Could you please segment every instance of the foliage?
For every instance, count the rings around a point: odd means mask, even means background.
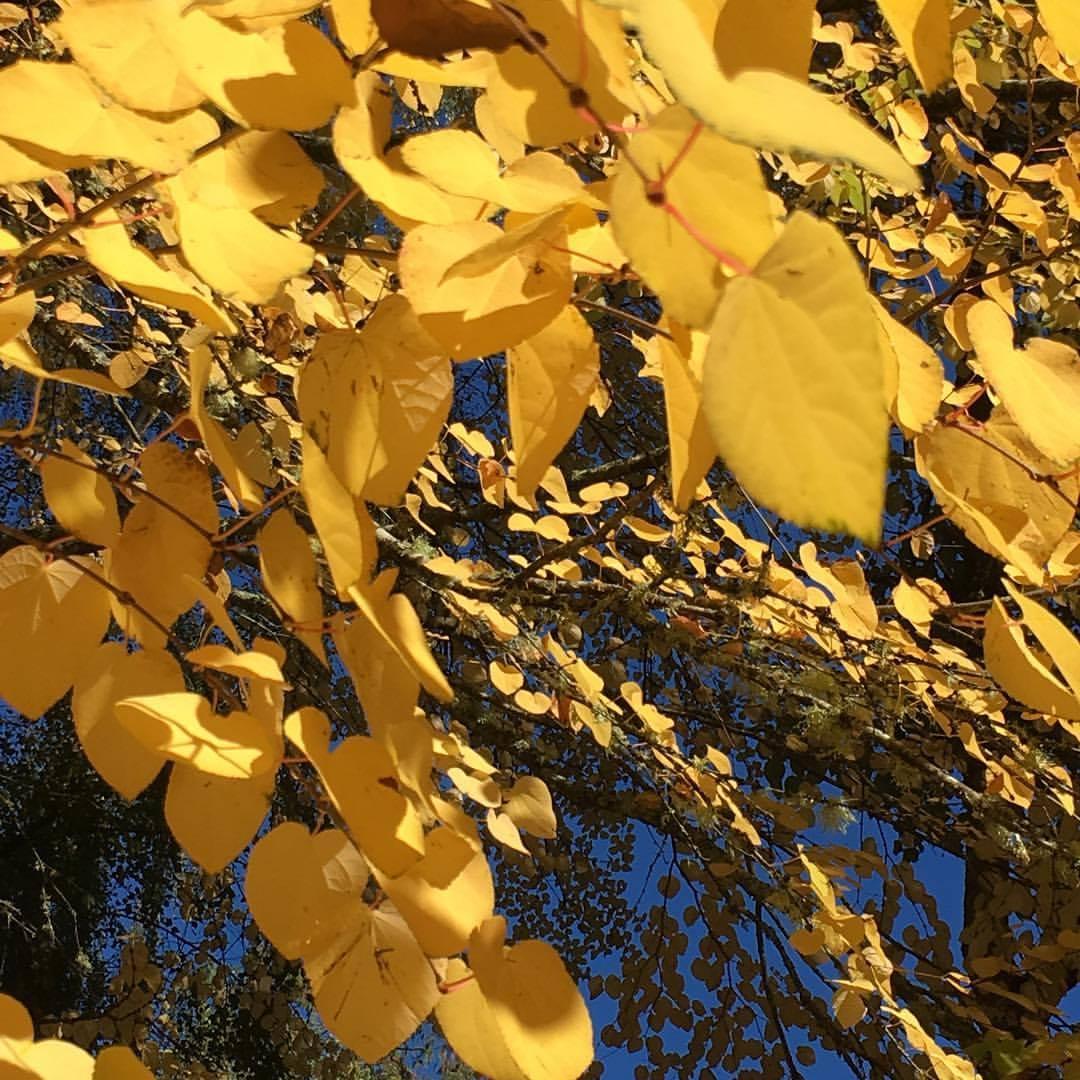
[[[1080,1037],[1064,999],[1080,978],[1080,852],[1073,781],[1079,762],[1080,358],[1068,339],[1080,321],[1074,236],[1080,213],[1080,15],[1069,1],[789,0],[73,0],[0,10],[5,62],[0,71],[0,347],[4,384],[0,695],[23,719],[5,722],[3,836],[9,850],[0,1057],[19,1077],[402,1075],[461,1068],[500,1080],[573,1080],[616,1052],[645,1076],[798,1076],[820,1056],[859,1077],[1071,1075]]]

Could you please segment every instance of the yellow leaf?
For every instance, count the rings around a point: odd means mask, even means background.
[[[591,328],[575,307],[563,309],[552,323],[537,334],[507,351],[507,385],[510,431],[517,464],[516,480],[518,491],[524,498],[530,498],[550,465],[576,430],[588,406],[600,369],[600,353]]]
[[[0,698],[32,720],[37,718],[65,694],[89,663],[109,624],[109,595],[104,586],[82,571],[82,567],[101,575],[100,567],[90,557],[51,560],[31,546],[16,546],[0,557],[0,639],[5,643],[0,653]]]
[[[12,340],[0,346],[0,360],[29,374],[36,378],[81,386],[115,396],[127,396],[124,391],[117,387],[107,375],[94,371],[71,368],[59,368],[51,371],[44,368],[36,352],[25,343],[18,340]]]
[[[987,669],[997,684],[1011,696],[1024,705],[1039,712],[1073,721],[1080,721],[1080,698],[1074,693],[1041,662],[1024,639],[1022,625],[1010,619],[1000,598],[995,597],[985,619],[984,654]]]
[[[5,344],[24,332],[33,321],[36,311],[36,297],[32,291],[28,291],[0,302],[0,345]]]
[[[81,231],[81,238],[88,259],[96,269],[136,295],[162,306],[187,311],[209,326],[226,334],[235,334],[236,327],[229,315],[182,277],[158,263],[150,253],[135,245],[128,239],[125,229],[115,212],[100,214],[93,224]]]
[[[366,581],[374,567],[377,554],[375,526],[363,502],[351,496],[334,474],[323,453],[311,439],[305,436],[301,439],[303,466],[300,482],[301,491],[322,545],[334,584],[339,596],[344,597],[355,582]]]
[[[939,425],[915,441],[916,463],[942,508],[979,548],[1019,568],[1031,581],[1042,581],[1045,565],[1072,523],[1080,482],[1075,476],[1050,483],[1039,478],[1054,472],[1054,466],[1038,454],[1007,415],[998,411],[978,429]]]
[[[119,536],[120,524],[115,494],[106,476],[98,471],[93,461],[69,440],[61,440],[58,455],[46,455],[39,468],[49,508],[64,528],[86,542],[104,547],[111,546]]]
[[[419,680],[394,647],[389,644],[375,626],[367,618],[353,618],[336,637],[339,652],[353,680],[369,730],[378,738],[387,738],[391,729],[411,715],[419,694],[420,686]]]
[[[126,698],[161,692],[183,692],[183,675],[175,660],[162,650],[146,650],[130,653],[118,642],[106,642],[99,647],[76,682],[72,700],[72,713],[76,734],[90,763],[103,779],[130,802],[141,793],[157,775],[165,759],[160,753],[145,746],[118,721],[115,711],[116,703]]]
[[[375,1062],[410,1037],[430,1013],[439,996],[432,967],[399,914],[387,903],[376,909],[357,906],[342,925],[338,937],[316,956],[305,957],[305,966],[312,988],[315,1004],[327,1029],[366,1062]]]
[[[730,80],[723,75],[713,51],[683,0],[618,0],[618,5],[626,11],[650,59],[659,67],[676,98],[716,132],[749,147],[784,152],[798,152],[819,160],[849,162],[877,174],[903,190],[916,190],[921,186],[918,174],[888,141],[870,129],[857,115],[795,79],[774,71],[744,71]]]
[[[932,93],[952,78],[952,53],[950,20],[953,5],[951,0],[878,0],[878,5],[927,93]]]
[[[453,691],[431,653],[423,627],[409,599],[402,593],[384,595],[374,584],[370,586],[358,582],[348,589],[349,596],[383,639],[395,650],[423,687],[438,700],[447,703],[453,700]]]
[[[21,1062],[32,1071],[26,1080],[56,1080],[61,1077],[65,1080],[92,1080],[94,1069],[94,1060],[87,1051],[73,1044],[55,1039],[45,1039],[26,1047],[22,1053]],[[12,1080],[25,1080],[17,1072]]]
[[[425,854],[397,878],[376,871],[376,878],[405,920],[423,951],[431,957],[448,956],[465,950],[473,930],[492,915],[494,906],[494,889],[490,869],[482,850],[449,827],[441,826],[427,834]]]
[[[938,583],[929,578],[916,578],[913,583],[904,578],[893,590],[892,599],[898,613],[923,635],[929,637],[931,632],[932,622],[935,611],[949,604],[949,596]]]
[[[583,999],[556,952],[546,943],[529,939],[505,949],[506,919],[495,915],[474,932],[468,956],[482,994],[514,1064],[528,1080],[575,1080],[590,1066],[593,1056],[592,1025]],[[445,1026],[443,1030],[454,1043]]]
[[[202,8],[215,17],[237,27],[248,31],[265,29],[302,16],[319,5],[318,0],[201,0],[189,6]]]
[[[986,300],[976,303],[967,314],[967,326],[980,363],[1014,420],[1037,449],[1057,463],[1067,466],[1080,459],[1080,355],[1066,344],[1037,337],[1030,339],[1022,351],[1013,348],[1012,325],[1007,315],[994,302]]]
[[[399,789],[393,762],[386,748],[377,740],[364,736],[352,736],[343,741],[332,753],[329,749],[329,727],[324,715],[317,709],[306,707],[290,715],[285,722],[285,734],[311,761],[319,772],[324,787],[365,856],[387,876],[396,877],[406,872],[424,854],[425,842],[422,824],[413,805]]]
[[[777,0],[763,5],[759,0],[720,0],[713,39],[713,45],[721,70],[729,77],[747,69],[764,69],[782,72],[803,83],[807,78],[813,42],[812,33],[815,0]]]
[[[503,661],[493,660],[489,666],[489,676],[493,686],[503,694],[512,695],[524,685],[524,675],[518,667]]]
[[[518,250],[494,269],[476,276],[446,278],[447,271],[473,253],[505,236],[498,226],[483,221],[451,225],[422,225],[407,234],[400,253],[399,270],[403,289],[424,328],[456,359],[482,357],[520,343],[551,323],[570,299],[573,284],[567,254],[541,239]]]
[[[356,104],[343,107],[333,123],[333,148],[338,161],[355,182],[363,188],[365,195],[383,208],[392,218],[409,222],[427,222],[439,224],[475,220],[484,209],[484,200],[473,196],[451,196],[405,166],[399,149],[383,153],[392,133],[392,99],[375,72],[360,72],[354,84]]]
[[[653,118],[647,130],[631,139],[628,153],[651,181],[669,175],[659,200],[648,192],[644,182],[625,156],[619,163],[611,193],[612,226],[618,242],[671,317],[692,327],[707,327],[728,276],[718,253],[743,266],[752,266],[765,254],[774,238],[773,217],[757,154],[700,125],[686,108],[674,105]]]
[[[420,324],[406,299],[394,294],[380,303],[361,331],[323,335],[304,370],[297,399],[307,433],[323,449],[334,472],[351,492],[370,501],[391,505],[399,504],[406,488],[435,443],[449,413],[453,392],[451,364],[442,349]]]
[[[1080,61],[1080,16],[1071,0],[1037,0],[1038,9],[1040,20],[1046,28],[1060,51],[1073,62]]]
[[[618,123],[639,105],[631,80],[627,47],[618,15],[591,4],[578,5],[575,0],[520,0],[513,6],[533,32],[542,36],[545,54],[572,78],[580,80],[592,107],[607,123]],[[535,52],[516,45],[496,55],[487,90],[492,112],[499,124],[523,142],[538,147],[551,147],[589,135],[595,126],[575,108],[558,79]]]
[[[924,340],[890,315],[881,304],[874,302],[873,307],[879,322],[884,369],[885,402],[891,416],[909,438],[923,431],[933,422],[947,387],[942,362]]]
[[[21,183],[43,179],[76,168],[90,168],[93,164],[92,157],[60,154],[18,140],[0,139],[0,184]]]
[[[187,652],[186,659],[189,663],[219,671],[245,679],[254,679],[276,684],[284,684],[285,680],[278,661],[267,653],[253,650],[236,652],[222,644],[207,644]]]
[[[154,1080],[153,1075],[147,1067],[140,1062],[128,1047],[116,1045],[107,1047],[99,1052],[94,1063],[93,1080]]]
[[[282,131],[250,131],[192,162],[176,178],[176,183],[185,187],[191,198],[211,207],[230,207],[251,211],[261,220],[271,224],[287,225],[315,205],[324,186],[323,174],[304,152],[293,137]]]
[[[283,282],[306,272],[314,259],[314,250],[308,245],[276,231],[247,210],[236,207],[211,206],[192,196],[187,187],[173,181],[167,187],[176,207],[181,247],[185,259],[205,282],[224,296],[256,304],[270,300]]]
[[[666,420],[668,432],[672,497],[676,511],[685,511],[694,499],[699,486],[716,459],[717,453],[704,410],[702,380],[708,336],[701,331],[689,331],[676,324],[668,323],[672,338],[656,335],[646,344],[644,351],[646,358],[659,365],[662,373]]]
[[[318,951],[320,944],[333,937],[337,924],[357,902],[353,892],[362,889],[369,875],[367,865],[343,832],[331,829],[312,836],[304,826],[294,822],[287,822],[277,826],[255,844],[248,861],[245,883],[245,894],[251,913],[263,933],[286,959],[296,959],[310,951]],[[336,868],[346,870],[344,888],[331,889],[328,872]]]
[[[244,779],[275,769],[281,753],[280,742],[256,719],[245,713],[235,712],[227,716],[215,715],[209,701],[197,694],[184,692],[159,692],[122,699],[115,705],[118,722],[144,746],[175,761],[186,763],[198,770],[223,778]]]
[[[173,24],[177,21],[176,5],[164,0],[73,0],[56,26],[79,66],[117,101],[129,108],[154,113],[172,113],[195,108],[206,98],[203,91],[186,77],[167,45]]]
[[[189,366],[191,399],[190,414],[211,457],[230,490],[247,510],[257,510],[262,504],[262,488],[241,467],[238,460],[239,454],[235,441],[218,422],[206,410],[204,400],[213,358],[208,346],[204,344],[193,349],[189,356]]]
[[[537,777],[526,776],[518,779],[512,787],[504,807],[505,812],[518,827],[532,835],[545,839],[554,839],[556,835],[556,820],[550,793],[545,783]]]
[[[21,59],[0,71],[0,96],[6,104],[0,119],[0,136],[27,142],[30,153],[37,146],[62,154],[100,158],[118,158],[153,171],[170,175],[184,166],[194,151],[218,136],[218,127],[206,112],[186,113],[158,120],[133,112],[105,98],[80,66]]]
[[[167,628],[199,599],[189,581],[201,581],[212,553],[208,537],[217,527],[217,510],[207,472],[193,454],[183,452],[174,444],[161,441],[152,444],[141,456],[140,465],[149,495],[139,497],[124,521],[120,538],[111,551],[108,566],[110,580],[121,590],[130,594],[142,609]],[[114,605],[114,614],[127,635],[137,637],[144,646],[165,644],[163,634],[142,613],[129,606]],[[163,563],[169,567],[169,573],[160,573]]]
[[[435,1007],[435,1015],[443,1034],[459,1058],[478,1074],[496,1080],[534,1080],[517,1066],[501,1034],[478,981],[462,960],[451,959],[448,965],[440,997]]]
[[[883,405],[882,372],[877,328],[858,266],[840,233],[831,226],[800,211],[794,217],[752,275],[730,282],[715,316],[704,370],[704,404],[716,448],[751,495],[798,524],[850,532],[872,543],[878,539],[884,498],[888,423]]]
[[[493,838],[503,845],[525,856],[532,857],[522,839],[519,829],[507,814],[498,812],[494,809],[489,809],[486,816],[487,827]]]
[[[239,31],[197,8],[190,8],[170,25],[171,34],[166,44],[184,75],[231,118],[251,128],[304,131],[323,126],[338,106],[354,100],[349,70],[331,41],[312,25],[294,20],[256,34]]]
[[[1026,626],[1030,629],[1068,684],[1074,694],[1080,700],[1080,643],[1069,629],[1047,609],[1022,593],[1009,583],[1005,582],[1006,589],[1019,606]]]
[[[165,803],[165,817],[173,836],[189,857],[207,873],[218,873],[237,857],[254,837],[269,808],[275,785],[275,770],[270,770],[248,779],[226,779],[178,762],[172,768]]]
[[[501,266],[509,259],[533,247],[539,242],[562,245],[565,237],[560,228],[569,216],[569,207],[556,207],[537,216],[519,215],[507,215],[504,222],[505,230],[454,262],[443,273],[440,284],[450,279],[475,278],[488,274]]]
[[[271,597],[293,623],[298,624],[297,635],[319,659],[326,663],[321,631],[318,627],[324,617],[322,595],[318,586],[317,567],[309,539],[288,509],[283,508],[274,512],[261,529],[258,540],[260,567],[264,584]]]

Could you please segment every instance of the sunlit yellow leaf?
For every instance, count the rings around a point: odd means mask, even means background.
[[[41,358],[28,344],[21,340],[11,340],[0,346],[0,359],[3,363],[17,368],[36,378],[81,386],[115,396],[127,396],[106,374],[95,371],[70,367],[60,367],[48,370],[42,365]],[[0,321],[4,316],[0,312]]]
[[[526,776],[518,779],[509,793],[504,808],[505,812],[518,827],[532,835],[545,839],[553,839],[556,835],[556,820],[550,793],[544,781],[538,777]]]
[[[83,155],[94,158],[119,158],[160,173],[173,173],[184,166],[194,150],[216,138],[219,129],[210,116],[199,111],[158,120],[143,116],[105,98],[80,66],[21,59],[0,71],[0,95],[6,106],[0,119],[0,135],[67,155]]]
[[[551,324],[537,334],[507,351],[508,381],[507,385],[510,431],[517,462],[516,480],[518,491],[526,498],[531,497],[544,474],[577,428],[589,403],[600,370],[600,353],[591,327],[574,307],[566,307]]]
[[[258,33],[243,33],[197,8],[190,7],[172,25],[167,45],[184,75],[231,118],[252,128],[304,131],[324,125],[336,107],[354,99],[348,67],[329,39],[312,25],[294,20]]]
[[[252,303],[262,303],[271,299],[283,282],[306,272],[314,257],[314,251],[309,245],[276,231],[247,210],[236,207],[212,206],[191,195],[190,189],[174,180],[168,187],[177,209],[177,221],[183,255],[192,268],[207,284],[224,296]]]
[[[304,437],[302,441],[303,466],[300,487],[323,549],[338,594],[343,597],[354,583],[367,580],[374,566],[377,553],[377,543],[374,524],[362,500],[353,498],[333,473],[323,453],[311,439]]]
[[[215,714],[209,701],[197,694],[184,692],[158,692],[124,699],[116,704],[117,720],[144,746],[175,761],[186,763],[198,770],[219,777],[237,779],[248,778],[273,769],[280,756],[280,742],[256,720],[245,713],[235,712],[225,716]]]
[[[305,957],[305,966],[312,988],[315,1004],[327,1029],[366,1062],[375,1062],[406,1040],[429,1015],[439,995],[432,967],[399,914],[387,903],[376,909],[356,907],[342,924],[337,938],[316,956]]]
[[[984,653],[987,669],[999,686],[1014,698],[1027,707],[1049,715],[1080,722],[1080,697],[1073,692],[1038,659],[1024,638],[1021,623],[1011,620],[1000,598],[995,597],[986,616],[984,642]]]
[[[855,113],[796,80],[774,71],[744,71],[731,80],[724,76],[715,55],[683,0],[616,0],[634,26],[650,59],[659,67],[677,99],[716,132],[749,147],[786,152],[796,151],[819,160],[849,161],[879,175],[897,187],[910,191],[920,187],[919,176],[890,143],[871,129]]]
[[[399,264],[402,287],[425,329],[456,359],[481,357],[520,343],[549,324],[570,299],[572,285],[568,256],[541,239],[523,248],[489,272],[478,276],[444,278],[448,269],[477,250],[501,238],[502,230],[486,221],[454,225],[424,225],[409,232],[402,247]]]
[[[638,104],[628,71],[627,48],[618,16],[591,3],[578,5],[575,0],[521,0],[513,6],[532,30],[542,36],[545,53],[572,78],[580,80],[593,109],[609,123],[618,123]],[[539,56],[516,45],[495,56],[495,68],[487,83],[491,109],[501,126],[526,143],[542,148],[581,138],[593,131],[593,125],[572,105],[564,88]],[[579,12],[584,24],[584,32],[578,27]]]
[[[297,626],[296,634],[325,664],[325,655],[321,631],[317,628],[323,619],[323,603],[317,577],[317,567],[308,536],[300,527],[289,510],[282,508],[274,512],[261,529],[258,539],[260,567],[264,584],[272,599]]]
[[[934,351],[915,333],[892,317],[881,305],[875,302],[873,306],[881,331],[881,350],[884,361],[885,400],[891,416],[909,437],[926,429],[935,417],[946,388],[943,364]]]
[[[494,888],[489,867],[482,850],[448,827],[442,826],[427,834],[425,855],[400,876],[392,877],[376,872],[377,878],[405,920],[423,951],[430,956],[447,956],[464,950],[473,931],[493,914]]]
[[[813,43],[811,35],[815,0],[774,0],[766,5],[754,0],[720,0],[712,40],[717,58],[724,75],[731,76],[748,69],[765,69],[779,71],[804,82],[807,77]]]
[[[949,604],[949,596],[938,583],[929,578],[917,578],[911,581],[905,578],[899,582],[893,591],[892,599],[898,613],[917,630],[926,636],[930,636],[934,612]]]
[[[676,510],[685,511],[694,499],[699,486],[716,459],[717,453],[704,411],[702,380],[708,336],[701,331],[689,331],[677,324],[668,323],[672,338],[657,335],[650,339],[644,350],[646,356],[659,366],[662,373],[670,458],[672,497]]]
[[[886,478],[887,418],[883,405],[882,370],[876,321],[868,302],[861,272],[840,233],[824,222],[798,212],[751,276],[730,282],[713,321],[704,374],[704,404],[716,448],[750,494],[800,525],[847,531],[875,543],[879,536]]]
[[[257,842],[249,857],[245,882],[245,895],[251,912],[262,932],[286,959],[295,959],[310,951],[318,951],[320,944],[333,937],[337,924],[358,903],[354,893],[362,889],[369,874],[366,864],[343,832],[331,829],[312,836],[304,826],[294,822],[287,822],[277,826]],[[346,887],[330,888],[330,874],[337,884]]]
[[[129,801],[141,793],[159,772],[165,759],[157,750],[147,748],[118,721],[115,711],[116,703],[126,698],[161,692],[171,693],[184,691],[183,675],[176,661],[163,650],[146,650],[130,653],[120,643],[108,642],[100,646],[76,681],[72,701],[72,715],[77,736],[90,763],[103,779]]]
[[[75,0],[66,8],[58,26],[59,32],[80,66],[117,101],[130,108],[150,112],[171,113],[197,107],[205,98],[203,91],[187,78],[167,45],[169,35],[178,18],[178,5],[165,0]]]
[[[283,684],[285,680],[278,662],[267,653],[253,650],[237,652],[221,644],[206,644],[186,653],[186,659],[189,663],[219,671],[245,679],[255,679],[277,684]]]
[[[384,299],[361,331],[324,334],[306,366],[300,383],[299,404],[306,431],[322,449],[336,475],[352,493],[372,501],[396,506],[435,442],[449,412],[453,391],[451,364],[441,348],[418,321],[407,300],[397,294]]]
[[[387,876],[396,877],[407,871],[424,854],[425,842],[421,820],[412,804],[398,788],[394,764],[385,746],[378,740],[364,736],[350,736],[331,753],[329,749],[329,728],[324,714],[308,706],[290,715],[285,722],[285,734],[315,765],[326,789],[364,855]]]
[[[927,93],[932,93],[952,78],[952,53],[950,19],[953,7],[952,0],[878,0],[878,5]]]
[[[446,223],[475,220],[481,216],[486,202],[474,196],[451,196],[405,166],[400,150],[383,153],[391,134],[392,99],[375,72],[360,72],[355,81],[356,104],[342,108],[334,122],[333,143],[336,157],[354,181],[362,187],[366,195],[394,217],[414,222]]]
[[[317,0],[201,0],[189,6],[202,8],[214,17],[244,30],[262,30],[302,16],[319,5]]]
[[[1006,582],[1006,589],[1020,608],[1025,625],[1030,629],[1068,684],[1074,694],[1080,699],[1080,643],[1072,632],[1050,611]]]
[[[506,924],[502,916],[495,916],[473,933],[468,958],[496,1027],[518,1071],[529,1080],[576,1080],[590,1065],[593,1055],[592,1027],[584,1001],[558,955],[550,946],[537,940],[523,941],[509,948],[504,947]],[[457,1050],[456,1041],[440,1016],[440,1024]]]
[[[208,345],[199,345],[189,354],[189,366],[191,398],[190,414],[214,463],[231,491],[245,508],[256,511],[262,504],[262,488],[241,467],[235,441],[220,423],[207,412],[204,400],[213,358]]]
[[[94,1063],[93,1080],[153,1080],[153,1075],[147,1067],[140,1062],[131,1049],[125,1046],[114,1045],[104,1048],[98,1053]]]
[[[700,126],[686,108],[674,105],[652,120],[648,129],[631,140],[629,153],[651,181],[669,175],[660,197],[652,197],[639,173],[623,158],[619,164],[611,193],[612,224],[618,243],[662,302],[667,315],[693,327],[706,327],[715,309],[726,275],[719,253],[742,265],[752,266],[765,254],[774,238],[773,217],[756,153]]]
[[[459,1058],[480,1075],[497,1080],[534,1080],[517,1066],[501,1034],[478,981],[462,960],[452,959],[448,965],[442,992],[435,1008],[435,1016],[444,1035]]]
[[[195,767],[177,762],[173,765],[164,807],[166,821],[175,839],[191,859],[207,873],[218,873],[237,857],[254,837],[269,808],[275,785],[275,773],[272,769],[248,779],[228,779],[210,774]]]
[[[32,291],[24,291],[18,295],[0,302],[0,344],[5,344],[24,332],[33,321],[36,311],[36,297]]]
[[[1073,62],[1080,61],[1080,14],[1071,0],[1036,0],[1040,19],[1050,34],[1060,51]]]
[[[988,300],[977,303],[967,314],[967,326],[980,363],[1013,418],[1027,437],[1043,454],[1065,467],[1080,459],[1080,356],[1070,345],[1038,337],[1031,338],[1022,351],[1013,348],[1011,321],[996,303]]]
[[[232,207],[251,211],[261,220],[271,224],[286,225],[316,204],[324,185],[323,175],[292,136],[280,131],[250,131],[192,162],[176,177],[176,183],[185,187],[193,198],[210,207]]]
[[[47,455],[39,466],[49,508],[64,528],[89,543],[107,547],[115,542],[121,530],[115,492],[105,475],[98,471],[93,461],[69,440],[61,440],[58,454]]]
[[[423,626],[408,598],[402,593],[384,595],[373,586],[357,583],[348,589],[348,595],[387,643],[394,649],[426,690],[439,700],[445,702],[453,700],[453,691],[431,653]]]
[[[1008,416],[999,411],[980,427],[938,426],[915,441],[916,463],[942,508],[977,546],[1020,569],[1031,581],[1042,581],[1043,567],[1073,522],[1080,484],[1075,476],[1052,481],[1039,479],[1054,472],[1055,467],[1035,450]]]
[[[12,547],[0,559],[0,639],[5,643],[0,652],[0,698],[32,720],[37,718],[65,694],[89,663],[109,624],[109,593],[82,568],[101,576],[99,564],[87,557],[77,555],[70,560],[48,558],[31,546]]]
[[[108,565],[110,579],[120,590],[131,595],[142,610],[114,603],[114,614],[125,632],[138,638],[143,646],[164,644],[164,635],[145,615],[168,627],[199,599],[189,582],[202,580],[212,552],[208,537],[217,527],[217,510],[207,472],[193,454],[183,452],[175,444],[161,441],[152,444],[141,456],[140,465],[149,495],[138,498],[124,521],[120,539],[112,549]],[[165,575],[159,571],[163,561],[171,571]]]
[[[206,324],[226,334],[236,333],[236,327],[229,315],[218,307],[209,296],[205,295],[177,273],[158,263],[149,252],[132,244],[116,213],[98,215],[93,225],[83,230],[80,236],[88,258],[94,267],[134,294],[154,303],[187,311]]]

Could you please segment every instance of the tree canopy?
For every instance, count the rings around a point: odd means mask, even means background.
[[[1080,767],[1080,353],[1080,97],[1080,9],[1070,0],[87,0],[0,5],[0,700],[0,835],[6,867],[0,901],[0,1071],[21,1078],[486,1076],[498,1080],[575,1080],[578,1076],[1035,1078],[1079,1075],[1080,849],[1074,780]]]

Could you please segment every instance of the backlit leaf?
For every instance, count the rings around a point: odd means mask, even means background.
[[[82,568],[101,577],[101,569],[94,560],[84,556],[52,560],[28,545],[14,546],[0,558],[0,639],[5,643],[0,652],[0,698],[32,720],[60,699],[88,666],[109,624],[109,595],[105,587]]]
[[[752,275],[729,283],[713,323],[703,379],[705,410],[717,449],[749,493],[779,513],[803,525],[850,532],[873,543],[879,535],[885,485],[887,418],[883,406],[882,369],[875,318],[868,304],[861,273],[842,236],[827,224],[798,212]]]
[[[518,490],[524,497],[530,497],[550,465],[577,428],[589,403],[600,370],[600,353],[590,326],[576,309],[567,306],[551,324],[524,342],[508,350],[508,407],[511,436],[517,460],[516,481]]]
[[[755,152],[701,126],[684,106],[673,106],[654,118],[647,130],[630,140],[630,154],[651,181],[666,177],[661,196],[652,197],[638,172],[624,158],[619,164],[611,194],[612,225],[619,244],[663,303],[667,315],[695,328],[707,327],[729,275],[717,252],[752,267],[771,246],[775,232],[766,189]]]

